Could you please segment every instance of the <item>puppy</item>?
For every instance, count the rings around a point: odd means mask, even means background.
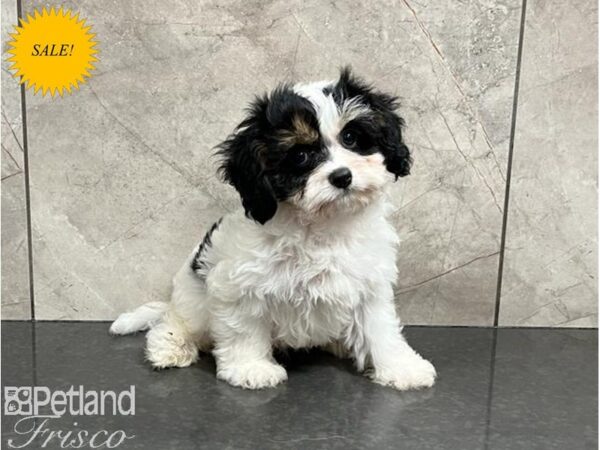
[[[221,176],[239,192],[243,208],[220,219],[212,226],[174,278],[171,303],[153,302],[120,316],[110,327],[113,334],[125,334],[147,329],[146,357],[155,368],[184,367],[196,362],[199,351],[211,351],[216,359],[217,377],[235,386],[252,389],[272,387],[288,379],[286,370],[273,359],[273,348],[298,348],[321,347],[341,357],[352,357],[358,370],[366,373],[373,381],[402,390],[433,386],[436,375],[433,365],[414,351],[404,339],[394,305],[393,286],[397,277],[396,260],[397,233],[387,218],[392,209],[385,195],[386,186],[409,174],[412,158],[402,139],[403,120],[396,114],[397,99],[373,89],[344,69],[336,81],[280,86],[268,95],[256,99],[235,131],[218,148]]]

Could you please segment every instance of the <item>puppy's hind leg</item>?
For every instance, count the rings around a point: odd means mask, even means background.
[[[196,362],[198,358],[198,347],[195,342],[191,333],[187,328],[183,319],[179,317],[176,311],[168,311],[163,317],[162,321],[154,327],[149,330],[146,337],[146,359],[150,361],[153,367],[161,369],[171,367],[186,367]]]
[[[161,322],[151,328],[147,334],[146,357],[155,368],[178,367],[185,367],[197,362],[199,350],[207,350],[210,345],[208,338],[208,315],[206,309],[206,295],[204,282],[190,267],[187,261],[173,279],[173,291],[171,301],[168,309],[163,316]]]

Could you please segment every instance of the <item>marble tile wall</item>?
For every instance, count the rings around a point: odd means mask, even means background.
[[[506,241],[506,248],[499,323],[508,326],[550,326],[583,327],[597,326],[597,175],[598,127],[597,2],[585,0],[563,2],[556,0],[528,0],[517,115]]]
[[[35,309],[37,319],[108,319],[147,300],[167,300],[173,273],[211,222],[239,205],[236,194],[217,179],[210,149],[222,140],[242,117],[243,107],[254,95],[285,81],[335,78],[339,66],[351,64],[358,74],[401,97],[407,140],[415,155],[414,173],[394,186],[394,221],[402,238],[398,267],[401,275],[396,289],[398,309],[406,324],[493,325],[515,81],[522,4],[520,0],[419,2],[414,0],[348,1],[183,1],[167,4],[158,0],[109,3],[85,0],[61,4],[78,10],[92,24],[100,42],[100,59],[94,76],[79,92],[58,100],[27,94]],[[544,301],[543,293],[531,303]],[[45,3],[31,2],[30,9]]]
[[[21,96],[18,82],[7,74],[11,64],[5,61],[9,55],[5,52],[9,47],[7,43],[8,34],[17,23],[17,2],[7,2],[2,5],[2,44],[1,111],[0,125],[1,147],[1,280],[1,315],[3,319],[23,320],[31,317],[30,305],[28,257],[26,199],[25,192],[24,161],[21,107]]]

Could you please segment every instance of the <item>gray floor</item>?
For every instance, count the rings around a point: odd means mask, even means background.
[[[318,352],[298,353],[281,357],[289,372],[289,381],[284,386],[271,390],[252,392],[232,388],[214,378],[214,361],[208,355],[192,368],[154,371],[143,361],[143,335],[117,338],[107,335],[107,323],[48,323],[4,322],[2,328],[2,383],[5,387],[34,385],[66,390],[72,385],[83,385],[86,389],[123,390],[135,384],[136,407],[135,416],[71,417],[54,418],[46,427],[52,430],[123,430],[134,437],[117,448],[178,449],[208,448],[213,449],[363,448],[444,449],[597,449],[597,330],[441,328],[408,328],[406,333],[411,343],[436,364],[440,379],[434,389],[402,393],[373,384],[355,372],[350,364]],[[4,416],[2,445],[12,438],[15,443],[23,442],[24,436],[14,432],[15,416]],[[45,448],[59,448],[58,441],[53,440]],[[42,441],[38,440],[26,448],[39,448]]]

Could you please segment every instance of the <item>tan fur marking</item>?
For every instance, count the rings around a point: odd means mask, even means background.
[[[313,144],[317,142],[319,138],[318,132],[310,126],[307,122],[297,115],[292,120],[293,130],[285,130],[280,133],[280,138],[281,142],[291,147],[296,144]]]

